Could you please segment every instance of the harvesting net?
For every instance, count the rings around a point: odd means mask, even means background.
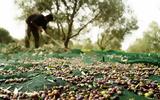
[[[138,95],[137,92],[141,91],[139,87],[136,88],[136,93],[134,90],[128,91],[130,84],[127,84],[127,90],[121,82],[117,83],[118,79],[124,82],[131,80],[133,80],[138,83],[130,83],[133,85],[137,85],[141,83],[137,80],[135,78],[139,76],[143,79],[148,79],[142,81],[149,86],[151,81],[157,85],[152,92],[156,94],[156,96],[152,97],[153,100],[159,98],[156,90],[160,83],[160,75],[159,71],[160,61],[160,53],[128,53],[120,51],[116,51],[112,50],[108,51],[99,51],[83,50],[75,49],[68,52],[62,53],[47,53],[39,51],[40,52],[21,52],[14,54],[4,55],[6,54],[0,54],[0,95],[0,99],[4,97],[1,97],[7,95],[1,91],[6,89],[14,93],[16,91],[29,92],[38,91],[42,91],[48,89],[61,89],[59,87],[64,87],[67,89],[63,89],[66,93],[70,93],[70,91],[76,91],[73,94],[83,93],[89,96],[91,90],[91,93],[95,91],[101,95],[105,97],[107,92],[112,89],[116,89],[118,90],[109,97],[113,99],[117,97],[121,100],[127,100],[131,99],[140,100],[145,100],[149,99],[145,97],[150,90],[149,90],[142,95]],[[119,78],[108,79],[106,80],[107,77],[116,77],[117,74]],[[117,94],[121,90],[123,95]],[[137,75],[137,71],[138,72],[143,75]],[[100,82],[105,81],[106,83]]]

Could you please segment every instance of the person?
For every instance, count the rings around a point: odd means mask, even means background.
[[[26,48],[29,48],[30,46],[30,41],[29,43],[30,39],[32,33],[33,35],[35,44],[35,48],[38,48],[39,47],[40,33],[38,32],[42,32],[42,28],[47,34],[46,28],[47,30],[47,24],[51,21],[53,21],[53,15],[51,14],[49,14],[45,16],[42,14],[33,14],[29,16],[26,20],[27,27],[25,40],[25,44]]]

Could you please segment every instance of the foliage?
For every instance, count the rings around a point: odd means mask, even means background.
[[[64,49],[63,49],[55,45],[51,44],[43,44],[40,48],[36,49],[32,48],[26,48],[22,45],[25,45],[22,43],[24,43],[22,39],[21,41],[17,41],[13,43],[10,43],[6,45],[7,44],[0,44],[0,48],[1,46],[0,51],[2,54],[8,54],[6,55],[11,54],[18,53],[22,53],[26,52],[27,53],[29,52],[36,53],[34,52],[43,53],[41,52],[45,53],[49,53],[56,52],[54,53],[59,52],[57,53],[63,52],[66,50]]]
[[[63,38],[58,38],[63,41],[65,47],[68,48],[69,41],[74,38],[80,34],[84,33],[88,30],[88,25],[97,26],[105,26],[101,28],[103,28],[106,30],[110,27],[114,25],[118,22],[120,21],[123,22],[123,20],[120,20],[124,13],[125,6],[122,0],[99,0],[101,1],[93,0],[48,0],[46,3],[46,0],[16,0],[16,3],[22,11],[21,19],[22,17],[22,19],[26,18],[29,14],[36,13],[44,13],[51,12],[54,14],[55,22],[52,26],[54,26],[51,28],[57,30],[56,33],[58,33],[58,36]],[[106,27],[107,25],[107,29]]]
[[[84,41],[82,48],[83,49],[88,49],[92,50],[94,46],[93,47],[92,41],[88,38],[85,40]]]
[[[9,44],[7,43],[13,42],[13,38],[12,38],[7,30],[3,28],[0,28],[0,43]]]
[[[105,31],[102,33],[101,34],[99,38],[98,39],[97,43],[100,49],[103,50],[107,49],[108,50],[120,50],[122,41],[124,40],[125,35],[130,34],[131,34],[132,30],[136,30],[138,28],[137,24],[137,20],[136,19],[132,14],[132,13],[128,15],[130,16],[127,16],[124,14],[119,18],[113,22],[111,21],[110,23],[112,24],[105,27],[107,27]]]
[[[152,22],[149,27],[147,31],[144,32],[144,34],[143,38],[139,39],[137,39],[135,43],[129,47],[128,51],[133,52],[160,52],[160,33],[159,35],[160,31],[160,27],[156,22]]]
[[[72,49],[81,49],[82,48],[82,44],[81,44],[78,42],[74,42],[74,45],[73,43]]]

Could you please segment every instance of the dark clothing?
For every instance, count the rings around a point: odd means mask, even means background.
[[[30,16],[26,19],[26,22],[28,25],[29,26],[32,28],[32,27],[35,28],[37,28],[32,24],[36,24],[37,26],[41,26],[45,31],[47,27],[47,23],[49,23],[45,20],[45,16],[41,14],[34,14]]]
[[[30,43],[29,42],[31,35],[32,32],[34,38],[35,44],[35,48],[38,48],[39,46],[39,34],[38,29],[27,26],[26,34],[25,41],[25,45],[28,49],[30,47]]]
[[[45,16],[44,16],[41,14],[34,14],[32,15],[31,15],[26,19],[27,27],[26,33],[25,44],[26,47],[30,47],[30,43],[29,42],[31,35],[32,32],[34,39],[35,43],[35,47],[38,48],[39,46],[39,30],[41,26],[45,31],[47,27],[47,25],[49,21],[46,20]]]
[[[46,30],[48,22],[53,20],[53,16],[50,14],[46,16],[45,16],[41,14],[35,14],[31,15],[26,19],[27,27],[26,35],[25,40],[25,45],[26,47],[30,47],[30,43],[29,42],[31,34],[32,32],[35,42],[35,47],[38,48],[39,46],[39,40],[40,36],[39,35],[39,31],[41,30],[40,26],[41,27],[45,30],[46,33]]]

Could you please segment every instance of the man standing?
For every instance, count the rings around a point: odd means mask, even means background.
[[[26,19],[27,27],[25,41],[25,45],[28,49],[30,47],[30,43],[29,43],[31,35],[32,32],[34,38],[35,44],[35,48],[38,48],[39,46],[39,39],[40,35],[39,37],[39,32],[42,32],[42,28],[47,34],[46,30],[47,28],[47,24],[51,21],[53,21],[53,17],[52,14],[51,14],[45,16],[41,14],[35,14],[31,15]]]

